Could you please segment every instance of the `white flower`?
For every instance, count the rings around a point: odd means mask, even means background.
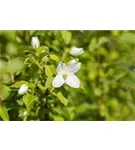
[[[72,63],[67,66],[63,63],[61,61],[58,65],[57,69],[55,70],[57,70],[57,74],[52,83],[53,87],[58,88],[60,87],[65,83],[71,87],[75,88],[79,88],[80,86],[80,81],[76,75],[73,73],[75,73],[81,68],[81,64],[80,62],[76,62]]]
[[[33,47],[34,48],[38,48],[40,46],[40,42],[38,38],[39,37],[32,37],[32,39],[31,43]]]
[[[24,84],[22,86],[21,84],[20,90],[19,88],[18,94],[22,95],[26,93],[28,89],[28,86]]]
[[[84,52],[83,48],[72,47],[70,53],[70,54],[74,56],[78,56],[82,54]]]

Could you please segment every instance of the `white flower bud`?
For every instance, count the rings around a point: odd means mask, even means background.
[[[70,53],[70,54],[74,56],[78,56],[82,54],[84,52],[83,48],[72,47]]]
[[[40,42],[38,38],[39,37],[32,37],[32,39],[31,43],[33,48],[38,48],[40,46]]]
[[[28,86],[24,84],[23,84],[18,91],[18,94],[21,95],[25,94],[27,92],[28,88]]]

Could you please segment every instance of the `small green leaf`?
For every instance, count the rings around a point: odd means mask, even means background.
[[[58,62],[59,62],[59,59],[56,55],[52,54],[54,55],[50,55],[50,59],[55,61]]]
[[[71,32],[64,30],[62,32],[61,30],[62,37],[64,40],[65,44],[69,44],[71,40],[72,36]]]
[[[9,121],[9,118],[8,114],[7,109],[4,104],[0,103],[0,114],[1,118],[5,121]]]
[[[19,81],[18,81],[12,85],[10,86],[14,88],[19,88],[20,86],[24,84],[28,85],[28,82],[23,80]]]
[[[48,77],[45,84],[45,89],[49,88],[50,87],[51,87],[53,79],[53,77]]]
[[[39,83],[37,85],[43,92],[45,89],[45,87],[41,85],[43,84]]]
[[[89,45],[89,49],[91,52],[97,48],[98,46],[96,38],[93,38],[90,43]]]
[[[55,72],[55,67],[52,65],[46,65],[45,68],[45,72],[48,77],[51,77]]]
[[[36,51],[38,55],[43,54],[48,54],[49,52],[49,48],[46,46],[40,46],[40,47],[36,49]]]
[[[61,92],[59,92],[58,91],[57,96],[62,103],[66,106],[67,106],[68,101],[69,100],[65,98]]]
[[[29,57],[27,57],[24,61],[24,63],[25,65],[30,63],[31,62],[31,58]]]
[[[8,86],[4,85],[1,84],[0,87],[0,98],[1,100],[5,100],[10,94],[10,88]]]
[[[107,37],[100,37],[98,43],[99,47],[100,46],[103,44],[107,43],[109,41]]]
[[[33,95],[32,95],[28,93],[26,93],[23,97],[23,101],[27,109],[30,110],[34,101],[34,99]]]

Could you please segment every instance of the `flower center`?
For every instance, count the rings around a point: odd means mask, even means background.
[[[67,71],[63,71],[62,74],[63,78],[66,79],[68,75],[68,72]]]

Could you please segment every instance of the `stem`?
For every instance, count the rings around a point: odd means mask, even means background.
[[[50,91],[50,93],[54,90],[54,86]]]
[[[14,77],[13,73],[12,75],[11,73],[11,80],[13,84],[15,82]]]
[[[46,113],[45,116],[45,120],[48,121],[49,121],[49,113]],[[48,105],[48,98],[46,98],[46,103],[45,107],[48,109],[49,109],[47,105]]]
[[[32,59],[35,63],[41,70],[42,72],[43,70],[43,69],[37,61],[32,57]]]

